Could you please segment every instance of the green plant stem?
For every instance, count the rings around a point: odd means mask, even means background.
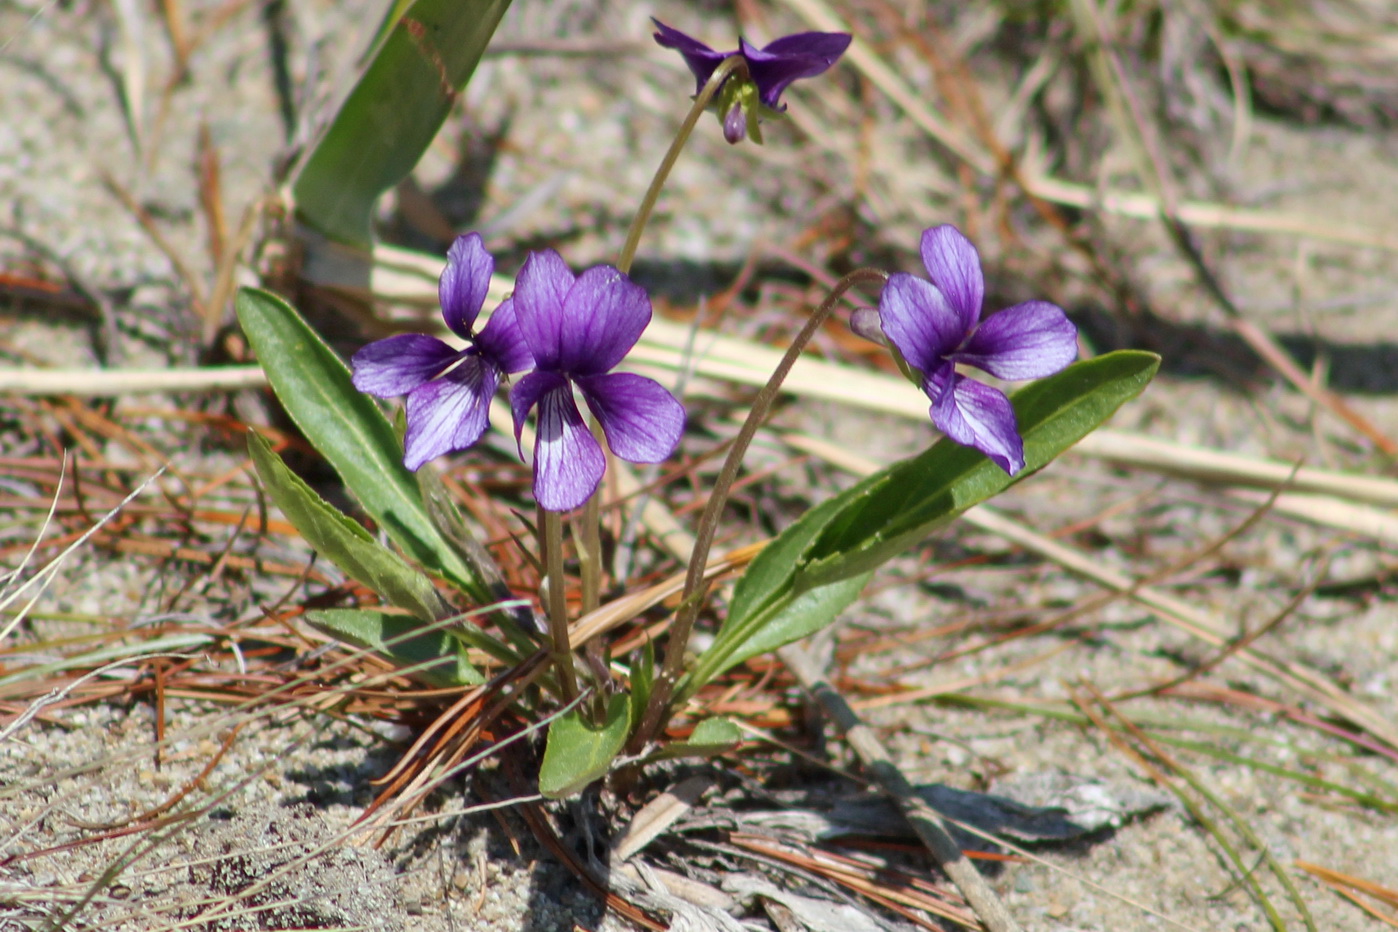
[[[746,80],[746,60],[740,55],[733,55],[721,62],[694,99],[690,110],[670,146],[655,174],[628,231],[628,235],[617,261],[617,268],[624,273],[629,273],[642,234],[668,176],[698,121],[723,83],[737,71]]]
[[[727,456],[711,490],[697,529],[695,545],[689,561],[679,608],[667,640],[663,665],[657,677],[642,720],[633,738],[633,749],[638,749],[653,738],[668,720],[671,696],[681,673],[690,633],[701,609],[704,573],[721,514],[749,445],[770,411],[792,366],[818,330],[831,315],[846,292],[857,284],[886,282],[888,273],[870,268],[860,268],[843,277],[809,318],[789,347],[767,383],[759,393]]]
[[[564,585],[562,518],[558,513],[538,508],[538,521],[543,543],[543,563],[547,579],[546,605],[550,636],[550,654],[557,673],[563,701],[570,702],[579,695],[568,630],[568,621]]]

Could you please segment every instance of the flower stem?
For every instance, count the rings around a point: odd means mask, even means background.
[[[557,673],[563,701],[570,702],[579,694],[569,638],[563,560],[563,536],[562,519],[558,513],[538,508],[538,523],[542,536],[544,569],[547,576],[547,593],[546,604],[550,635],[550,654]]]
[[[600,526],[600,508],[603,489],[599,488],[584,504],[582,514],[573,522],[573,534],[579,562],[582,591],[581,615],[586,615],[599,607],[603,567],[602,560]],[[591,418],[590,428],[604,453],[609,475],[614,463],[614,457],[598,423]]]
[[[770,411],[792,366],[818,330],[833,312],[843,295],[858,283],[885,283],[888,273],[870,268],[860,268],[844,276],[809,318],[784,355],[768,382],[757,396],[746,419],[732,445],[711,491],[699,523],[677,614],[668,636],[663,666],[655,682],[641,722],[633,738],[633,749],[638,749],[653,738],[668,720],[670,699],[681,672],[691,630],[703,604],[701,588],[710,550],[717,531],[718,520],[749,445]]]
[[[573,536],[579,564],[582,593],[582,604],[580,616],[585,616],[600,606],[603,570],[600,525],[600,506],[603,489],[599,488],[586,502],[581,513],[573,523]],[[607,657],[601,638],[593,638],[584,647],[586,664],[597,684],[605,684],[608,679]],[[604,689],[594,690],[593,720],[599,724],[605,720],[607,694]],[[598,423],[594,419],[591,428],[606,456],[609,473],[614,467],[613,456]]]
[[[746,60],[740,55],[733,55],[721,62],[694,99],[690,110],[656,172],[633,220],[616,266],[623,274],[629,274],[641,236],[668,176],[699,119],[719,89],[730,75],[740,71],[746,76]]]

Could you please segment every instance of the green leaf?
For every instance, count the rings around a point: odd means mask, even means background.
[[[248,434],[248,448],[258,473],[271,498],[312,547],[323,554],[354,579],[372,589],[391,604],[411,612],[421,620],[429,622],[448,617],[455,613],[428,578],[374,540],[367,530],[326,502],[288,468],[260,435],[250,430]]]
[[[553,721],[550,727],[539,779],[540,792],[550,799],[561,799],[581,792],[586,786],[607,773],[616,757],[621,751],[629,734],[631,721],[629,696],[624,693],[616,693],[608,701],[605,720],[600,728],[594,728],[583,715],[581,705],[572,709]]]
[[[713,717],[699,723],[686,741],[673,743],[663,748],[650,759],[661,760],[682,757],[711,757],[726,753],[737,747],[741,742],[743,735],[739,727],[726,717]]]
[[[825,524],[796,567],[796,589],[804,589],[870,570],[925,539],[931,532],[974,505],[988,499],[1048,464],[1109,418],[1122,404],[1138,395],[1152,379],[1160,364],[1158,355],[1137,351],[1119,351],[1072,365],[1060,374],[1032,383],[1012,396],[1025,449],[1026,468],[1012,478],[979,452],[944,439],[920,455],[881,471],[839,497],[845,504],[834,519]]]
[[[437,689],[482,684],[486,678],[468,661],[464,645],[445,630],[424,630],[421,622],[409,616],[370,609],[325,609],[308,611],[305,617],[312,625],[343,642],[378,653],[424,684]]]
[[[368,248],[375,201],[409,174],[442,126],[459,92],[469,81],[510,0],[417,0],[375,38],[373,57],[337,113],[298,168],[291,188],[298,214],[307,224],[336,242]],[[406,5],[397,2],[395,12]]]
[[[1012,479],[981,453],[943,439],[923,453],[878,472],[805,514],[756,557],[736,586],[728,617],[711,647],[703,653],[677,691],[677,701],[689,696],[705,683],[737,663],[820,629],[855,599],[873,569],[925,539],[932,531],[1047,464],[1108,418],[1122,404],[1139,394],[1158,370],[1159,356],[1137,351],[1120,351],[1075,364],[1061,373],[1023,387],[1012,399],[1025,445],[1026,468]]]
[[[490,602],[490,595],[449,544],[445,542],[430,519],[413,476],[401,464],[402,448],[376,402],[353,388],[348,368],[288,303],[268,291],[246,288],[239,290],[236,302],[237,316],[278,397],[304,435],[331,464],[368,513],[411,560],[447,578],[480,603]]]

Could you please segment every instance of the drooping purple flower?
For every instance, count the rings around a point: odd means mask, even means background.
[[[1046,301],[1030,301],[1013,306],[980,321],[985,288],[978,250],[954,226],[944,225],[923,231],[920,250],[931,282],[904,273],[890,276],[879,301],[880,327],[908,364],[919,372],[922,388],[931,400],[931,415],[935,426],[954,441],[980,450],[1012,476],[1025,466],[1022,442],[1011,403],[1001,391],[957,373],[956,364],[965,363],[1005,380],[1035,379],[1054,374],[1069,365],[1077,356],[1076,329],[1059,307]]]
[[[784,112],[787,107],[779,102],[781,94],[794,81],[819,75],[830,68],[849,46],[852,37],[843,33],[806,32],[779,38],[760,50],[740,37],[738,50],[720,52],[653,18],[658,31],[653,36],[661,46],[679,51],[696,79],[696,93],[702,89],[720,63],[730,56],[741,55],[746,62],[750,89],[755,89],[756,102],[769,111],[763,116]],[[735,145],[753,128],[755,141],[761,142],[755,131],[760,108],[752,105],[733,81],[727,81],[716,97],[726,140]]]
[[[530,410],[538,409],[534,458],[534,494],[539,506],[551,511],[568,511],[581,505],[596,491],[605,470],[605,455],[579,411],[572,388],[577,387],[615,455],[633,463],[656,463],[668,457],[677,446],[685,419],[683,406],[656,381],[636,374],[610,372],[634,345],[651,319],[651,305],[645,290],[612,266],[594,266],[575,277],[555,251],[531,252],[517,278],[514,301],[519,329],[535,361],[536,368],[517,382],[510,392],[517,441]]]
[[[465,449],[477,442],[489,425],[488,407],[503,375],[528,369],[532,360],[517,323],[512,300],[508,299],[497,308],[479,334],[472,330],[486,298],[494,263],[477,233],[457,237],[449,251],[447,265],[439,279],[439,298],[446,326],[471,345],[459,350],[434,337],[421,334],[400,334],[366,345],[352,356],[352,382],[358,390],[383,398],[406,396],[405,466],[414,472],[436,456]]]

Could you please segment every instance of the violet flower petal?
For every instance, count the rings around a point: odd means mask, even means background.
[[[513,298],[507,298],[495,309],[485,326],[477,336],[476,343],[482,354],[495,362],[504,373],[520,372],[533,366],[534,360],[518,323]]]
[[[647,292],[614,267],[600,264],[581,273],[563,303],[559,333],[563,345],[555,367],[577,376],[600,374],[616,366],[632,348],[652,318],[652,311]]]
[[[551,249],[530,253],[517,277],[514,295],[514,309],[518,325],[538,368],[556,370],[565,351],[564,330],[564,302],[577,280],[561,257]]]
[[[934,425],[953,441],[979,450],[1012,476],[1024,468],[1023,442],[1018,433],[1014,411],[1007,397],[999,390],[950,371],[939,386],[928,382],[923,386],[933,401],[931,412]]]
[[[605,469],[605,456],[584,421],[573,397],[570,382],[556,373],[535,371],[517,382],[511,393],[517,442],[529,410],[537,405],[536,436],[534,455],[534,495],[537,503],[546,510],[559,512],[572,510],[585,502],[597,489]]]
[[[489,403],[499,383],[500,374],[494,366],[473,355],[442,377],[423,384],[408,394],[406,402],[405,467],[414,472],[428,461],[444,454],[464,450],[477,442],[489,425],[488,417]]]
[[[513,385],[509,394],[514,431],[520,455],[523,457],[522,438],[522,431],[531,410],[538,404],[539,400],[546,392],[565,387],[569,384],[565,377],[555,372],[540,371],[536,369],[524,376]]]
[[[779,38],[760,50],[740,38],[740,50],[747,61],[750,77],[757,86],[761,102],[772,109],[784,109],[779,100],[780,96],[793,81],[816,76],[828,70],[844,52],[852,41],[850,35],[839,33],[807,32]]]
[[[470,338],[472,327],[485,301],[494,267],[493,257],[484,249],[482,238],[475,232],[456,238],[449,250],[447,264],[439,278],[439,299],[445,323],[451,330],[464,339]]]
[[[656,42],[663,47],[679,51],[696,79],[696,94],[703,88],[719,64],[726,58],[738,52],[720,52],[667,25],[652,16],[652,21],[658,30],[653,36]]]
[[[921,254],[932,283],[946,296],[947,302],[960,318],[962,335],[970,333],[980,316],[984,299],[984,282],[979,255],[974,245],[952,225],[941,225],[924,231],[921,238]]]
[[[389,398],[407,394],[435,377],[465,353],[438,339],[422,334],[400,334],[365,345],[350,358],[353,371],[351,382],[357,390],[382,398]]]
[[[951,360],[975,366],[1001,379],[1018,380],[1042,378],[1056,373],[1074,361],[1077,355],[1076,329],[1059,306],[1045,301],[1030,301],[1005,309],[986,318],[961,350],[951,355]]]
[[[577,383],[591,411],[604,431],[609,447],[620,458],[633,463],[656,463],[668,458],[678,445],[685,421],[684,407],[661,384],[647,377],[628,372],[578,378]]]
[[[903,273],[891,275],[879,300],[879,314],[883,332],[910,365],[928,375],[943,362],[943,357],[957,349],[966,335],[960,317],[941,291],[925,280]]]
[[[747,135],[747,116],[740,101],[735,101],[724,116],[722,123],[725,141],[732,145],[739,144]]]

